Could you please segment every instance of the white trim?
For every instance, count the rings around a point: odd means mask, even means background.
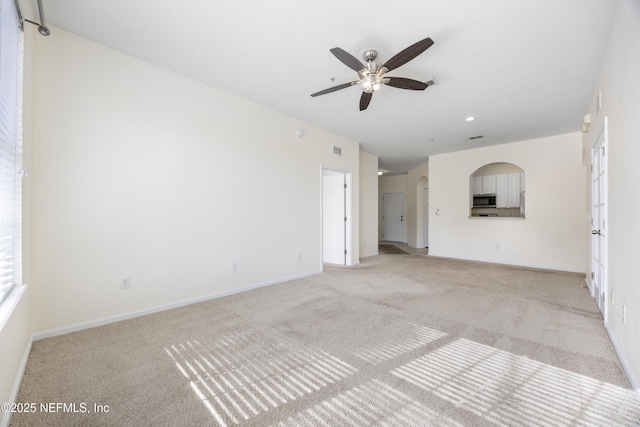
[[[9,397],[9,402],[14,403],[16,402],[24,374],[25,373],[29,357],[32,346],[33,338],[30,338],[24,352],[18,371],[18,375],[17,375]],[[0,427],[8,427],[10,422],[12,412],[8,411],[4,415],[0,422]]]
[[[348,169],[337,168],[330,165],[320,164],[320,205],[321,209],[320,220],[320,260],[321,266],[324,262],[324,228],[322,210],[324,206],[323,179],[325,170],[338,173],[343,174],[347,188],[345,192],[345,216],[347,217],[345,233],[345,248],[347,251],[344,264],[333,264],[337,265],[353,266],[359,264],[359,259],[354,258],[354,254],[356,245],[353,239],[354,230],[353,209],[354,198],[353,185],[354,180],[352,171]]]
[[[46,338],[65,334],[120,321],[139,317],[150,314],[193,304],[236,294],[276,284],[320,274],[322,270],[317,270],[305,273],[259,283],[236,289],[215,293],[162,305],[99,319],[87,322],[77,323],[66,327],[53,329],[35,334],[33,336],[33,340],[36,341]]]
[[[630,367],[630,364],[626,360],[623,353],[619,350],[618,344],[617,345],[613,335],[611,334],[607,325],[605,325],[605,329],[607,333],[615,351],[627,376],[633,389],[640,394],[640,379],[634,376],[633,371]]]
[[[8,320],[24,294],[28,286],[29,285],[23,284],[25,285],[17,285],[13,287],[13,288],[5,298],[0,304],[0,331],[2,331]]]

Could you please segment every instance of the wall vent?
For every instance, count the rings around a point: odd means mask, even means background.
[[[479,135],[475,136],[469,137],[469,140],[474,140],[484,138],[484,135]]]
[[[341,147],[335,146],[333,146],[333,154],[340,155],[342,155],[342,151]]]

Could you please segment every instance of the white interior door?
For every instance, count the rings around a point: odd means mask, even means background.
[[[383,193],[383,240],[399,242],[404,242],[404,236],[405,232],[404,227],[404,193]]]
[[[429,239],[428,241],[429,233],[429,191],[427,187],[423,191],[423,239],[424,247],[429,247]]]
[[[593,148],[592,155],[592,244],[592,283],[591,290],[603,315],[605,323],[607,323],[607,271],[607,212],[606,208],[607,204],[607,171],[606,154],[607,132],[607,118],[605,118],[604,126]]]
[[[323,262],[338,264],[343,265],[346,263],[346,208],[345,198],[346,194],[345,185],[345,174],[329,170],[323,170]]]

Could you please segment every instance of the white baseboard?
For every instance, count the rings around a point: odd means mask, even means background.
[[[633,372],[630,368],[629,364],[624,356],[624,354],[619,351],[619,346],[618,346],[614,337],[610,332],[608,327],[605,326],[605,329],[613,346],[616,353],[629,380],[633,389],[640,394],[640,379],[635,376]]]
[[[364,259],[369,258],[376,256],[379,256],[379,252],[374,252],[376,253],[373,253],[365,255],[360,256],[360,259]]]
[[[368,251],[361,249],[359,256],[360,259],[364,259],[379,255],[378,244],[377,244],[373,247],[369,249],[371,250]]]
[[[175,308],[232,295],[263,287],[320,274],[323,270],[315,270],[310,272],[254,284],[232,290],[219,292],[198,297],[179,301],[149,308],[107,317],[87,322],[78,323],[63,327],[37,333],[33,335],[33,340],[35,341],[50,337],[61,335],[107,324],[138,317]]]
[[[433,258],[446,259],[476,263],[489,264],[499,266],[518,268],[540,271],[563,273],[565,273],[582,276],[586,275],[586,272],[582,270],[560,269],[537,265],[523,264],[508,264],[491,261],[468,258],[461,258],[450,256],[445,256],[434,253],[430,249],[429,257]]]
[[[30,339],[25,349],[11,392],[9,399],[9,402],[12,403],[16,402],[21,383],[25,372],[31,349],[33,340]],[[0,421],[0,427],[6,427],[10,424],[11,412],[4,412],[3,417]]]

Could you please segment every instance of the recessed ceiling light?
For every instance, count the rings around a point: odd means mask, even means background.
[[[383,171],[378,171],[378,175],[381,176],[379,175],[383,175]]]
[[[470,122],[475,120],[477,118],[474,116],[469,116],[465,118],[465,121]]]

